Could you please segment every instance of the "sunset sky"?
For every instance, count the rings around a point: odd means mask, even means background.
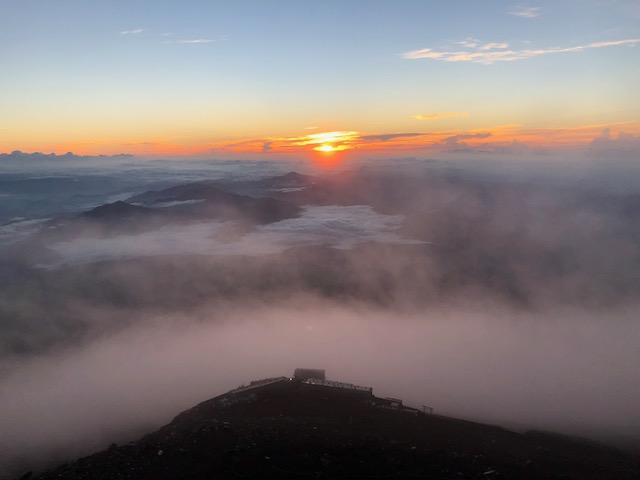
[[[351,1],[263,0],[0,0],[0,153],[14,150],[87,154],[127,153],[154,156],[197,156],[207,158],[287,157],[316,154],[391,155],[420,155],[455,150],[509,152],[587,149],[592,140],[636,146],[640,143],[640,3],[636,0],[558,0],[525,2],[488,0],[355,0]]]

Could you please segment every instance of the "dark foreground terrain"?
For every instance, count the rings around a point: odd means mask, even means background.
[[[497,427],[433,415],[391,404],[388,400],[377,398],[368,391],[313,385],[282,378],[270,382],[259,382],[204,402],[178,416],[169,424],[135,442],[122,446],[112,445],[109,449],[37,476],[26,474],[23,478],[44,480],[61,479],[212,479],[245,478],[313,479],[346,478],[381,479],[387,478],[458,479],[640,479],[640,458],[599,445],[558,435],[532,432],[521,434]]]

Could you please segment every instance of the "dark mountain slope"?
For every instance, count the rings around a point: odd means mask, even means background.
[[[105,222],[117,222],[130,219],[141,219],[155,213],[150,209],[129,204],[122,201],[118,201],[116,202],[102,205],[81,214],[79,218]]]
[[[179,185],[161,190],[152,190],[127,198],[128,203],[152,204],[156,202],[175,200],[179,197],[184,198],[189,198],[198,192],[218,190],[238,195],[248,195],[254,197],[268,196],[281,190],[302,188],[310,186],[317,182],[317,178],[313,176],[300,174],[292,171],[286,174],[258,180],[234,180],[230,181],[220,180],[205,181]]]
[[[285,188],[309,186],[317,182],[317,178],[313,176],[301,174],[294,171],[292,171],[286,174],[274,177],[263,182],[263,186],[274,188]]]
[[[554,435],[522,435],[497,427],[421,413],[412,409],[390,407],[390,402],[376,397],[365,391],[306,384],[283,378],[272,383],[237,390],[205,402],[179,415],[168,425],[136,442],[123,446],[113,445],[107,450],[35,477],[40,480],[65,479],[144,479],[314,478],[544,479],[634,479],[640,475],[638,459],[615,450]]]
[[[41,231],[32,239],[46,243],[65,240],[77,236],[91,236],[129,234],[153,230],[163,226],[214,219],[228,221],[234,221],[247,226],[270,223],[298,216],[302,208],[284,200],[280,200],[269,197],[256,198],[226,192],[214,187],[201,184],[191,184],[172,188],[162,192],[148,192],[151,198],[161,197],[147,203],[141,202],[144,206],[122,201],[102,205],[70,218],[56,218],[47,223],[48,228]]]
[[[196,183],[192,183],[179,185],[160,190],[152,190],[131,197],[127,199],[127,203],[135,203],[150,204],[168,199],[173,199],[178,196],[187,194],[192,191],[198,190],[209,186],[213,186],[213,182],[198,182]]]
[[[241,219],[259,223],[270,223],[299,215],[299,208],[288,202],[268,197],[255,198],[245,195],[239,195],[226,192],[215,187],[207,186],[201,186],[197,188],[192,188],[177,195],[160,201],[168,201],[185,202],[202,200],[204,202],[165,208],[166,210],[210,218]]]
[[[298,207],[289,202],[268,197],[257,198],[224,191],[210,183],[193,183],[195,184],[182,185],[159,191],[151,191],[132,197],[126,201],[130,203],[140,203],[150,206],[159,207],[169,202],[183,202],[179,204],[162,208],[165,213],[200,218],[237,219],[260,223],[269,223],[297,216],[300,211]]]

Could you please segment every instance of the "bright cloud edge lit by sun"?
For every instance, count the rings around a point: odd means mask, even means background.
[[[276,155],[287,157],[308,157],[317,154],[329,155],[335,153],[350,155],[383,154],[397,152],[438,152],[456,150],[484,149],[489,152],[511,150],[516,146],[521,150],[525,146],[530,149],[564,150],[571,149],[585,149],[606,130],[613,138],[621,134],[640,138],[640,120],[610,124],[600,124],[546,128],[531,128],[516,124],[497,125],[487,128],[427,130],[386,133],[346,130],[333,130],[303,135],[271,137],[240,137],[209,141],[205,139],[176,138],[128,139],[120,143],[104,141],[64,142],[33,144],[0,144],[0,152],[10,152],[14,150],[62,154],[70,152],[80,155],[111,155],[123,153],[141,156],[232,158],[242,155],[256,156],[268,159]]]

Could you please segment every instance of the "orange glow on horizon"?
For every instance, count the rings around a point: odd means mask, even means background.
[[[335,150],[320,150],[316,147],[310,157],[313,164],[320,169],[332,169],[342,165],[345,161],[347,152]]]
[[[323,164],[336,163],[336,154],[363,155],[377,155],[394,152],[433,153],[458,149],[483,149],[489,152],[503,148],[511,148],[515,145],[519,148],[550,149],[554,150],[585,149],[606,130],[615,138],[622,133],[640,137],[640,121],[614,124],[604,124],[573,126],[531,127],[516,124],[491,126],[482,129],[450,130],[400,133],[390,132],[329,131],[297,136],[267,137],[242,137],[238,136],[215,140],[199,137],[182,137],[121,138],[117,139],[91,138],[85,140],[31,143],[26,141],[10,142],[0,142],[0,152],[22,151],[63,154],[70,151],[78,155],[112,155],[122,153],[143,156],[201,156],[230,158],[242,155],[260,156],[266,158],[278,155],[284,157],[290,156],[311,158]]]

